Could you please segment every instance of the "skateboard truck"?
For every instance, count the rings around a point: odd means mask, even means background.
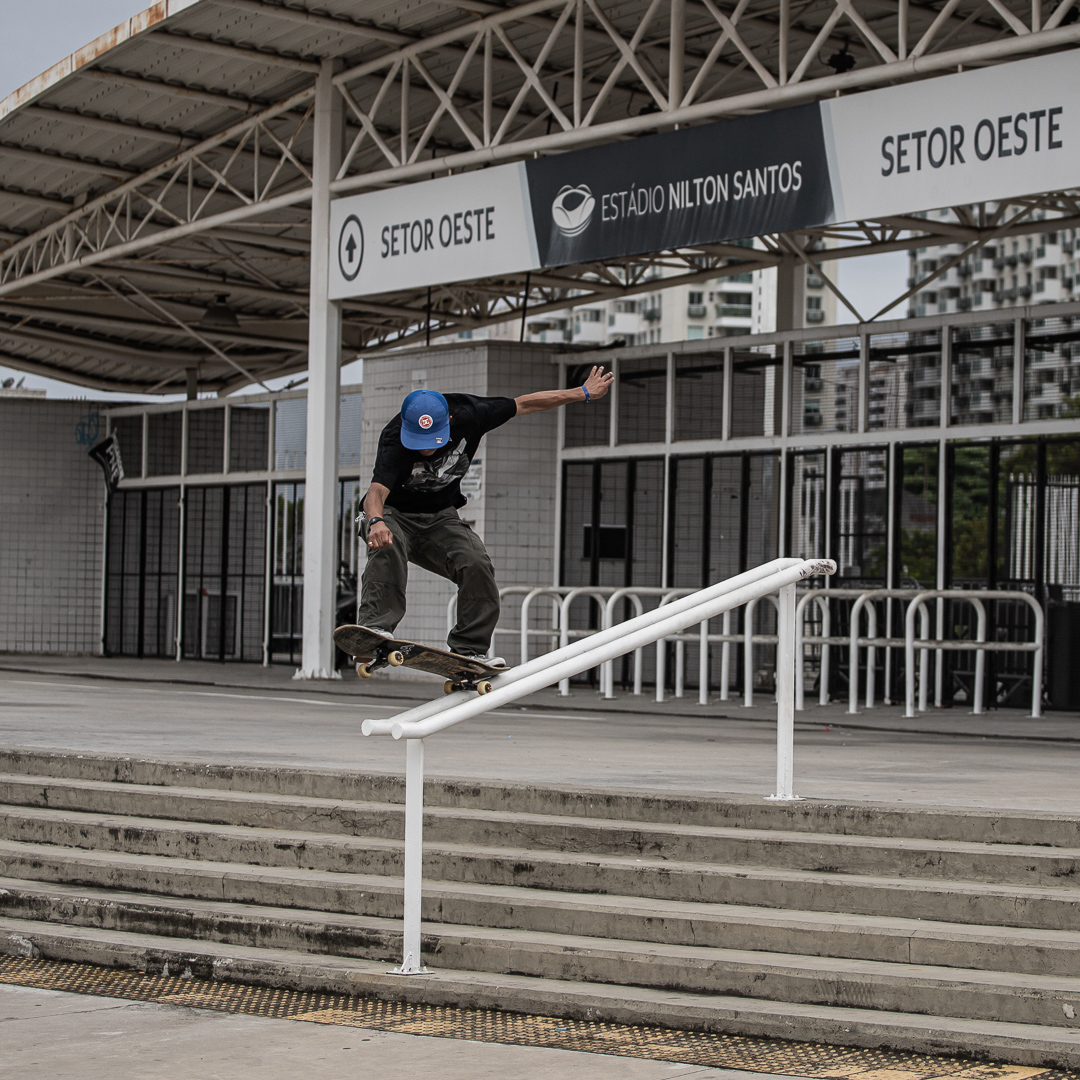
[[[444,694],[448,695],[454,692],[462,690],[475,690],[480,696],[485,695],[493,689],[492,683],[487,679],[483,678],[479,679],[473,678],[463,678],[459,680],[449,679],[444,682],[443,687]]]
[[[377,655],[369,661],[356,664],[356,670],[359,677],[365,679],[372,677],[375,671],[385,666],[398,667],[403,665],[405,660],[404,654],[396,648],[378,647],[375,651]]]

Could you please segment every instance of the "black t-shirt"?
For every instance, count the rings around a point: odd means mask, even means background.
[[[399,414],[386,424],[380,436],[372,481],[389,489],[386,505],[407,513],[433,513],[452,506],[463,507],[467,501],[460,491],[460,483],[467,471],[484,435],[516,416],[516,401],[505,397],[481,397],[465,394],[446,394],[451,419],[448,445],[430,456],[403,446],[400,439],[401,419]]]

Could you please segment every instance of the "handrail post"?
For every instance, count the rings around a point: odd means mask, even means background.
[[[981,715],[984,711],[984,687],[986,650],[978,649],[975,654],[975,668],[973,692],[973,715]],[[976,641],[981,642],[986,642],[987,614],[985,606],[978,598],[971,598],[971,603],[975,607],[977,615],[977,624]]]
[[[864,592],[860,595],[852,606],[849,621],[849,703],[847,711],[849,715],[858,715],[859,672],[858,663],[859,659],[858,644],[859,632],[859,618],[863,609],[866,605],[868,592]]]
[[[1042,718],[1042,707],[1041,702],[1045,643],[1044,614],[1042,606],[1032,597],[1028,604],[1033,608],[1035,616],[1035,643],[1037,647],[1034,651],[1032,703],[1032,718]]]
[[[522,598],[520,610],[520,621],[519,632],[520,636],[519,655],[519,664],[528,663],[529,644],[528,635],[531,602],[533,595],[540,590],[532,590]]]
[[[944,671],[944,651],[939,649],[935,651],[935,707],[939,709],[943,707]],[[935,622],[936,640],[944,640],[945,632],[944,626],[945,618],[945,601],[943,595],[938,595],[936,606],[936,617]]]
[[[805,641],[804,634],[804,609],[803,602],[808,600],[809,596],[801,598],[796,614],[796,635],[795,644],[798,661],[796,665],[795,684],[795,711],[804,711],[804,666]]]
[[[872,599],[866,606],[867,615],[869,643],[867,647],[866,696],[866,706],[869,710],[874,708],[875,689],[875,672],[876,650],[873,642],[877,637],[877,612]]]
[[[824,706],[829,703],[829,694],[828,685],[829,681],[830,645],[827,640],[822,645],[821,649],[819,669],[819,705]],[[817,600],[819,607],[822,611],[822,628],[823,638],[828,639],[831,635],[831,612],[830,601],[826,590],[826,596]]]
[[[569,643],[569,613],[570,605],[578,592],[575,590],[568,593],[562,600],[560,604],[559,627],[559,649],[565,648]],[[559,682],[558,695],[565,697],[570,695],[569,678]]]
[[[729,701],[731,641],[727,640],[731,633],[731,612],[727,611],[723,613],[722,624],[722,634],[725,639],[722,643],[721,652],[721,684],[720,701]]]
[[[392,973],[406,975],[429,973],[421,961],[422,846],[423,820],[424,744],[422,737],[407,740],[406,757],[405,835],[404,868],[404,923],[402,965]]]
[[[919,685],[919,711],[925,713],[928,709],[929,679],[928,673],[929,665],[929,651],[926,647],[920,650]],[[930,616],[928,607],[925,603],[920,606],[920,630],[921,640],[926,641],[930,639]]]
[[[600,687],[602,695],[605,700],[614,700],[614,660],[601,664],[600,673]],[[603,607],[602,628],[607,631],[614,623],[614,611],[620,589],[609,597]]]
[[[666,682],[666,638],[659,638],[656,642],[656,651],[655,674],[656,686],[655,699],[657,703],[665,702]]]
[[[776,792],[771,798],[776,801],[794,801],[796,797],[793,790],[794,752],[795,630],[796,587],[794,583],[783,587],[779,591],[778,618],[778,636],[776,670],[777,696],[777,769]]]
[[[743,660],[744,676],[744,707],[752,707],[754,698],[753,681],[753,617],[757,603],[757,597],[745,606],[743,615],[744,621],[744,656]]]
[[[699,687],[699,695],[698,704],[703,705],[708,705],[709,665],[709,620],[703,620],[699,629],[699,671],[698,675]]]
[[[919,605],[916,599],[912,599],[905,614],[905,718],[912,718],[916,717],[915,706],[915,627],[914,623]]]

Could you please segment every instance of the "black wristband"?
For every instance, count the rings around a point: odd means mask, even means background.
[[[385,518],[378,516],[368,519],[367,524],[369,528],[377,522],[383,522]]]

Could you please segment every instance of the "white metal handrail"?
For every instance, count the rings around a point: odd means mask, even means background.
[[[815,575],[835,573],[836,564],[830,560],[779,559],[604,630],[495,676],[490,693],[468,697],[453,695],[416,707],[387,720],[366,719],[361,726],[364,736],[388,734],[407,741],[406,765],[403,959],[398,974],[416,974],[426,972],[421,963],[420,938],[422,887],[423,739],[473,717],[511,703],[527,695],[771,593],[779,592],[777,683],[778,687],[776,792],[770,799],[793,801],[793,766],[796,582]]]

